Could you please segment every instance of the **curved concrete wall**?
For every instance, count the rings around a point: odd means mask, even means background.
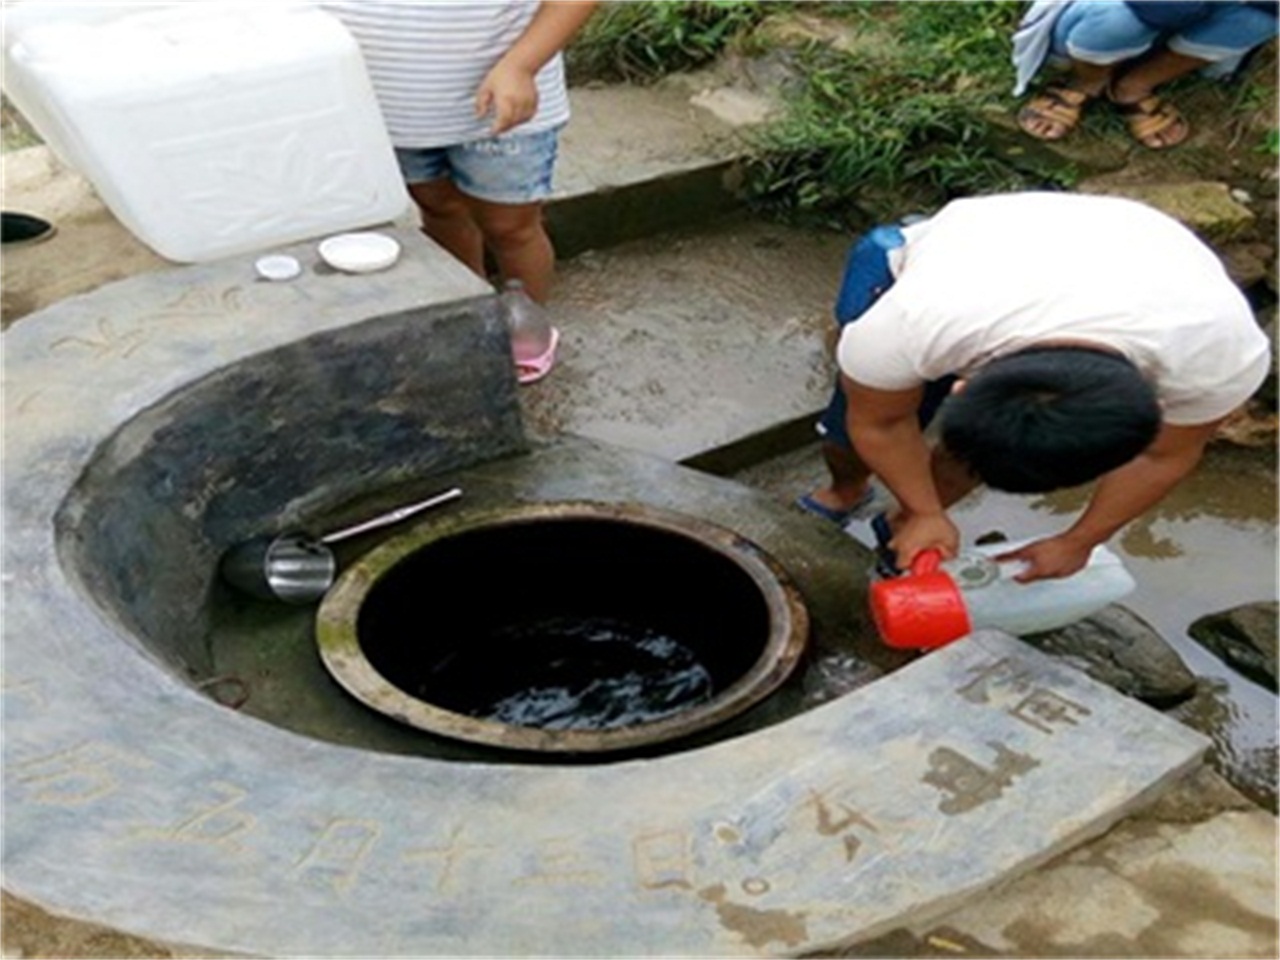
[[[295,525],[317,535],[359,518],[342,515],[341,506],[361,498],[366,510],[379,491],[526,449],[506,358],[507,347],[494,297],[398,313],[311,335],[211,373],[142,410],[102,442],[56,518],[64,564],[95,598],[176,668],[204,667],[209,597],[221,553],[230,544]]]

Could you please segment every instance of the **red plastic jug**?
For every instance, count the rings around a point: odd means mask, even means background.
[[[889,646],[908,649],[934,649],[969,634],[972,629],[965,601],[953,578],[939,567],[943,556],[937,550],[926,550],[918,554],[905,574],[895,578],[876,581],[870,585],[870,604],[873,621],[883,640]]]

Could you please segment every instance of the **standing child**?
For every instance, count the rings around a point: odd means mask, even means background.
[[[597,0],[488,0],[484,2],[444,2],[437,0],[324,0],[321,6],[341,19],[359,44],[409,191],[420,211],[424,232],[474,271],[484,277],[486,249],[492,256],[503,280],[519,279],[530,296],[545,303],[554,273],[555,253],[542,221],[543,203],[550,194],[559,133],[570,113],[561,51],[592,14]]]

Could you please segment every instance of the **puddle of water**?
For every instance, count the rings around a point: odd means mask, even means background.
[[[1137,590],[1120,602],[1152,625],[1202,681],[1202,694],[1171,714],[1214,740],[1214,763],[1243,792],[1274,811],[1276,807],[1277,698],[1274,693],[1240,675],[1191,638],[1187,628],[1200,617],[1239,605],[1277,599],[1277,485],[1274,459],[1263,452],[1215,446],[1200,467],[1152,511],[1123,530],[1110,544],[1137,580]],[[1020,497],[980,491],[953,512],[967,538],[995,529],[1017,538],[1053,533],[1070,523],[1087,502],[1087,488],[1038,497]]]

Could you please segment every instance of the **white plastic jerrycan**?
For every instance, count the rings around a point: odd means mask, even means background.
[[[870,589],[872,617],[887,645],[915,649],[929,649],[941,646],[981,628],[996,629],[1016,635],[1056,629],[1083,618],[1131,593],[1136,584],[1118,556],[1102,545],[1094,548],[1085,567],[1070,577],[1039,580],[1023,584],[1014,579],[1026,566],[1018,561],[996,562],[994,556],[1015,551],[1032,540],[972,547],[951,560],[942,561],[937,551],[925,551],[917,557],[907,575],[873,583]]]
[[[25,0],[3,5],[3,57],[5,93],[59,159],[85,177],[118,220],[162,257],[179,262],[205,261],[393,221],[411,206],[357,42],[337,18],[302,0],[219,0],[215,2],[148,2],[144,0]]]

